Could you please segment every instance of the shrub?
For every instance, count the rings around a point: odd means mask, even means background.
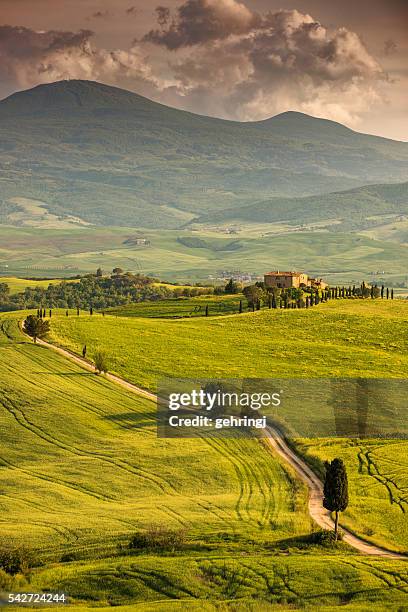
[[[108,359],[106,353],[101,350],[97,350],[94,355],[94,359],[95,367],[97,373],[107,373],[108,371]]]
[[[322,529],[318,531],[311,534],[312,543],[324,546],[332,546],[343,539],[343,535],[341,531],[338,532],[337,541],[336,540],[336,536],[335,531]]]
[[[186,541],[187,532],[183,529],[177,530],[172,530],[159,525],[152,525],[144,532],[139,532],[134,534],[129,544],[129,549],[147,550],[168,550],[173,551],[182,548]]]
[[[13,576],[19,573],[26,573],[33,564],[33,560],[31,552],[27,549],[23,547],[12,549],[0,549],[0,569],[8,574]]]

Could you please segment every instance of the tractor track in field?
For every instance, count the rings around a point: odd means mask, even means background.
[[[274,452],[295,471],[299,479],[309,488],[309,500],[308,507],[311,518],[323,529],[334,529],[334,523],[329,511],[323,508],[322,502],[323,496],[323,486],[321,481],[304,460],[295,453],[288,445],[281,431],[273,425],[269,425],[266,441],[270,448]],[[361,554],[386,558],[404,560],[408,559],[407,555],[374,545],[359,537],[343,527],[343,540]],[[94,371],[93,364],[68,350],[50,343],[44,340],[37,340],[38,344],[52,350],[69,359],[89,371]],[[138,395],[155,402],[159,399],[156,395],[114,374],[106,373],[106,379],[116,383]]]
[[[82,449],[63,442],[54,437],[47,434],[44,431],[29,420],[21,409],[14,404],[5,394],[0,402],[7,412],[13,416],[19,425],[45,442],[66,452],[87,459],[99,461],[110,465],[117,469],[119,469],[148,481],[158,487],[164,493],[168,492],[162,482],[139,468],[135,468],[125,461],[120,461],[116,460],[105,453],[93,451],[89,449]]]

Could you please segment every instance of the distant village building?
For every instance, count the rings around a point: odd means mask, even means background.
[[[273,271],[265,274],[264,279],[265,287],[286,289],[291,288],[314,287],[321,289],[327,288],[328,284],[321,279],[309,278],[308,274],[292,271],[283,272],[279,271]]]
[[[143,237],[133,236],[124,241],[124,245],[125,244],[129,246],[150,246],[150,240],[147,239]]]

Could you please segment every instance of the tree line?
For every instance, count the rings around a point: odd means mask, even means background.
[[[317,305],[321,302],[326,302],[332,299],[364,299],[368,298],[375,299],[379,298],[384,299],[394,299],[394,290],[388,288],[383,285],[380,287],[367,285],[363,282],[360,286],[341,286],[329,287],[322,289],[315,287],[290,288],[282,289],[275,287],[266,287],[264,282],[259,282],[245,287],[241,290],[247,301],[248,308],[255,310],[260,310],[262,306],[272,308],[308,308]]]
[[[102,308],[121,305],[133,301],[140,301],[150,299],[162,299],[169,296],[170,292],[167,288],[153,285],[155,280],[140,274],[122,273],[113,272],[111,276],[102,276],[90,274],[80,278],[77,282],[69,281],[63,281],[59,283],[51,284],[46,288],[42,287],[27,287],[24,291],[10,296],[9,286],[5,283],[0,284],[0,310],[4,311],[9,310],[30,309],[42,307],[53,308],[75,308],[88,309],[91,305],[95,308]]]

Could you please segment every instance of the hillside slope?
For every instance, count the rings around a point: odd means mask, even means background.
[[[286,378],[402,378],[408,373],[407,340],[407,320],[408,304],[401,300],[333,300],[311,310],[265,310],[255,313],[208,318],[172,319],[157,319],[120,316],[120,308],[114,311],[115,316],[83,316],[77,317],[53,316],[51,337],[54,342],[79,353],[83,344],[103,347],[111,360],[112,370],[129,380],[153,391],[157,391],[157,382],[167,377],[227,379]],[[333,438],[325,440],[323,430],[319,429],[321,436],[309,441],[311,454],[324,458],[342,457],[347,463],[350,482],[350,504],[342,519],[343,525],[378,545],[406,552],[408,543],[408,525],[406,519],[407,501],[404,493],[407,486],[407,441],[396,439],[391,441],[382,439],[368,440]],[[305,416],[299,408],[300,421],[304,423],[313,412],[313,401]],[[302,397],[300,407],[307,401]]]
[[[292,536],[310,532],[311,523],[307,514],[304,489],[296,486],[276,458],[271,457],[256,439],[219,440],[183,440],[158,438],[156,430],[156,404],[89,372],[49,350],[33,343],[22,336],[17,326],[20,315],[0,314],[0,357],[3,365],[0,372],[0,436],[1,440],[0,483],[2,518],[2,546],[22,545],[36,550],[46,558],[57,560],[66,552],[82,555],[93,546],[116,553],[118,543],[128,543],[132,534],[155,525],[175,529],[186,528],[192,541],[217,542],[222,549],[223,533],[226,541],[235,535],[244,544],[260,539],[270,543]],[[269,528],[273,519],[274,529]]]
[[[24,225],[26,217],[35,212],[35,223],[44,209],[44,222],[55,224],[60,219],[74,225],[82,224],[143,226],[152,228],[179,227],[198,215],[222,209],[242,206],[273,196],[286,197],[318,194],[380,181],[393,182],[407,180],[408,144],[357,133],[337,123],[290,112],[260,122],[240,123],[200,116],[166,107],[129,92],[88,81],[62,81],[15,94],[0,103],[0,164],[2,183],[0,221]]]
[[[373,217],[396,216],[408,214],[408,182],[403,183],[369,185],[349,190],[299,198],[274,198],[238,208],[231,208],[198,217],[195,221],[199,223],[222,223],[235,221],[264,222],[271,222],[284,221],[297,224],[321,221],[327,221],[330,226],[330,220],[342,221],[341,230],[346,222],[350,229],[364,229],[374,221]],[[377,219],[375,225],[381,224],[381,219]]]

